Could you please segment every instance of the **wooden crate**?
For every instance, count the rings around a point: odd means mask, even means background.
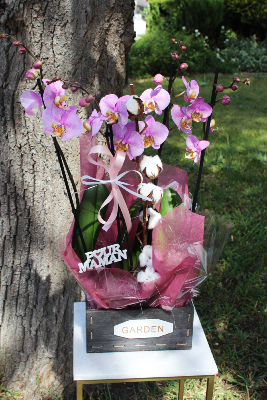
[[[106,352],[135,351],[162,350],[169,350],[192,349],[193,322],[194,310],[192,303],[184,307],[178,307],[168,311],[156,308],[115,310],[111,309],[105,310],[91,310],[87,302],[86,311],[86,326],[87,348],[87,353]],[[129,336],[140,336],[137,338],[131,338],[118,336],[118,334]],[[157,335],[157,337],[147,337]],[[168,331],[174,330],[167,334]]]

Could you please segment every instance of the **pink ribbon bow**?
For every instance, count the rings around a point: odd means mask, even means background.
[[[98,166],[104,167],[109,174],[111,180],[102,180],[94,178],[88,175],[86,175],[81,178],[81,182],[86,185],[91,186],[91,185],[106,184],[111,183],[112,189],[109,195],[100,208],[98,214],[98,220],[104,225],[103,228],[107,232],[113,222],[116,218],[118,210],[119,205],[124,217],[128,232],[129,232],[132,226],[131,218],[129,212],[128,208],[119,187],[120,187],[132,194],[149,202],[151,199],[145,196],[139,194],[126,187],[129,186],[133,186],[128,183],[122,182],[119,180],[126,174],[132,171],[139,174],[141,178],[141,183],[143,180],[141,173],[135,170],[127,171],[119,175],[118,174],[122,167],[126,156],[126,152],[117,151],[114,157],[109,150],[106,146],[99,145],[93,146],[89,152],[88,158],[91,163]],[[98,163],[92,159],[91,154],[97,154],[100,153],[110,156],[110,166],[109,168],[106,166]],[[113,208],[109,219],[106,221],[103,220],[100,214],[101,209],[107,205],[113,198],[114,200]],[[87,179],[93,180],[95,182],[88,182]]]

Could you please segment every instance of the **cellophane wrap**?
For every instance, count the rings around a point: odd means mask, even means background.
[[[180,169],[163,164],[163,170],[159,176],[158,185],[164,189],[171,187],[176,190],[184,203],[167,214],[161,219],[153,230],[152,241],[153,252],[152,257],[153,268],[160,274],[160,278],[146,283],[138,283],[133,273],[114,267],[99,268],[80,273],[78,265],[81,262],[72,247],[72,237],[74,225],[73,221],[63,246],[60,250],[63,258],[79,283],[83,288],[92,307],[120,309],[132,305],[147,307],[161,307],[168,310],[175,306],[184,306],[191,300],[202,265],[203,252],[204,216],[193,213],[188,209],[189,203],[187,173]],[[80,144],[81,176],[89,175],[98,179],[107,179],[104,168],[91,164],[88,160],[88,154],[91,147],[98,144],[96,138],[91,139],[86,136],[80,136]],[[115,221],[108,231],[101,230],[96,243],[95,250],[114,244],[117,238],[117,225]],[[132,185],[131,190],[135,191],[139,183],[138,176],[135,172],[130,172],[123,177],[123,181]],[[139,221],[138,215],[133,222],[129,235],[131,246],[133,246]],[[122,189],[123,196],[129,208],[136,197]],[[127,159],[120,172],[135,170],[135,164]],[[103,161],[98,155],[93,155],[94,160],[103,165]],[[110,202],[105,218],[107,220],[113,206]],[[87,186],[81,185],[81,198],[85,190],[90,190]],[[107,184],[109,191],[111,185]]]

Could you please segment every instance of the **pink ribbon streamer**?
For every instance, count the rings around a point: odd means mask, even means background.
[[[132,171],[139,174],[141,178],[141,183],[143,180],[142,175],[136,170],[127,171],[119,175],[118,174],[122,167],[125,160],[126,154],[125,152],[117,151],[114,157],[109,149],[105,146],[97,145],[92,147],[88,154],[88,158],[91,163],[98,166],[104,167],[109,174],[111,180],[102,180],[94,178],[88,175],[84,175],[81,179],[82,183],[89,186],[94,185],[102,184],[106,184],[110,183],[112,187],[110,194],[101,206],[98,213],[98,220],[105,226],[101,227],[107,232],[116,218],[118,210],[119,205],[124,217],[128,232],[131,230],[132,224],[131,219],[128,208],[119,187],[120,187],[132,194],[149,202],[151,199],[145,196],[143,196],[129,189],[127,186],[133,186],[127,183],[119,181],[126,174]],[[97,153],[107,154],[110,158],[110,167],[100,164],[93,160],[90,154],[99,154]],[[107,221],[103,220],[100,214],[101,209],[107,205],[113,198],[114,202],[113,207],[110,217]],[[88,182],[87,179],[93,180],[95,182]]]

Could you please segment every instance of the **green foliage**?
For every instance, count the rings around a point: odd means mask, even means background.
[[[135,42],[131,49],[129,60],[130,70],[132,77],[147,77],[152,76],[158,73],[168,76],[169,74],[171,62],[172,62],[171,53],[178,52],[178,48],[171,40],[173,36],[178,40],[182,40],[187,49],[180,57],[180,63],[185,62],[189,65],[187,72],[213,72],[218,64],[221,66],[222,62],[216,58],[216,52],[211,50],[206,39],[201,35],[190,34],[190,35],[183,32],[177,32],[173,34],[157,29],[148,31],[142,38]]]
[[[225,25],[245,37],[249,37],[255,34],[262,40],[267,39],[266,23],[267,25],[267,0],[224,0],[226,13],[225,18]]]
[[[157,28],[168,31],[170,34],[178,31],[185,27],[188,33],[193,33],[197,29],[205,36],[209,36],[212,43],[215,43],[217,38],[220,34],[220,29],[224,19],[224,7],[223,0],[149,0],[150,9],[149,28],[152,29]]]
[[[234,71],[267,72],[267,48],[266,43],[258,43],[255,35],[249,39],[244,39],[238,38],[233,32],[229,31],[226,34],[226,41],[227,47],[221,51],[220,58],[224,59],[224,61],[228,67],[230,69]]]
[[[169,188],[164,191],[163,199],[162,197],[160,212],[162,216],[166,215],[167,213],[171,211],[182,203],[182,201],[179,195],[174,189],[170,188]]]
[[[110,193],[105,185],[97,185],[89,190],[85,190],[80,206],[79,221],[83,236],[86,245],[87,251],[93,251],[100,230],[102,225],[98,220],[98,212],[101,206]],[[75,229],[73,235],[73,247],[76,253],[82,262],[86,261],[86,257],[81,241],[80,236],[77,229]],[[100,212],[102,218],[104,218],[106,212],[107,204]]]

